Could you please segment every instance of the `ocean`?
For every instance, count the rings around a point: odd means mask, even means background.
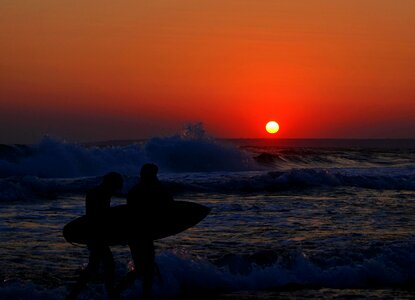
[[[85,192],[99,183],[105,172],[117,171],[123,174],[125,183],[122,193],[113,199],[113,205],[125,204],[125,195],[136,181],[140,167],[144,162],[155,162],[160,168],[159,178],[171,190],[176,200],[192,201],[211,207],[211,213],[199,224],[182,233],[156,242],[156,260],[161,272],[153,287],[153,294],[158,299],[323,299],[414,299],[415,290],[415,140],[303,140],[255,139],[221,140],[195,134],[128,141],[76,144],[48,137],[33,145],[0,145],[0,299],[64,299],[80,271],[88,262],[88,250],[84,247],[67,243],[62,236],[62,228],[68,222],[84,213]],[[132,265],[127,246],[112,247],[116,262],[118,278],[124,275]],[[107,299],[100,275],[82,293],[78,299]],[[138,280],[134,286],[123,293],[121,299],[137,299],[141,286]]]

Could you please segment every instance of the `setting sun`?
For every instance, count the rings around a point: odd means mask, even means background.
[[[277,122],[273,121],[269,121],[266,125],[265,127],[267,132],[271,134],[274,134],[278,132],[279,130],[279,124]]]

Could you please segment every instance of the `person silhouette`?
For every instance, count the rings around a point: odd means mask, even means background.
[[[141,167],[139,182],[131,188],[127,196],[127,206],[132,217],[137,218],[141,218],[141,224],[152,223],[147,221],[158,214],[172,202],[173,198],[166,188],[162,185],[157,176],[158,168],[155,164],[147,163]],[[142,296],[145,300],[150,296],[154,277],[156,272],[160,275],[157,267],[155,263],[155,250],[152,238],[148,236],[144,234],[128,242],[134,264],[134,269],[128,273],[120,283],[118,289],[119,293],[120,292],[135,281],[139,274],[142,280]]]
[[[114,172],[110,172],[104,176],[101,184],[87,192],[85,200],[86,214],[91,231],[91,238],[87,245],[89,252],[89,259],[87,267],[81,273],[76,283],[70,292],[66,299],[75,299],[82,290],[97,272],[101,263],[102,263],[104,271],[104,281],[109,299],[115,299],[114,289],[115,269],[115,265],[112,253],[109,247],[102,241],[103,235],[102,229],[105,223],[107,212],[110,207],[111,197],[115,195],[118,191],[122,189],[123,181],[121,174]]]

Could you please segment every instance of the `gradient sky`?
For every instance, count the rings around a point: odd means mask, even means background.
[[[276,119],[282,129],[274,138],[415,138],[415,0],[196,0],[126,0],[118,1],[96,0],[75,1],[63,0],[1,0],[0,8],[0,143],[32,143],[46,133],[75,141],[90,141],[114,139],[130,139],[173,134],[186,122],[202,121],[209,133],[218,137],[267,137],[264,127],[267,120]]]

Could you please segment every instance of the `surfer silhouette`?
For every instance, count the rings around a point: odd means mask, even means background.
[[[143,165],[141,169],[139,182],[129,191],[127,198],[127,203],[131,216],[135,218],[142,218],[144,222],[162,211],[167,205],[173,201],[172,196],[159,180],[157,176],[158,168],[155,164],[148,163]],[[120,283],[117,290],[120,292],[128,286],[132,284],[138,276],[141,276],[142,282],[142,290],[143,298],[147,298],[150,296],[154,275],[159,272],[155,262],[155,252],[153,239],[144,235],[128,242],[134,264],[134,269],[127,274]]]
[[[105,245],[100,238],[102,236],[101,229],[104,223],[107,212],[110,207],[111,197],[115,195],[123,186],[123,178],[118,172],[110,172],[103,177],[102,183],[98,186],[87,192],[85,201],[86,211],[86,215],[90,224],[93,234],[96,239],[91,239],[87,244],[89,252],[89,261],[87,266],[81,273],[75,285],[70,292],[66,299],[76,299],[77,296],[97,272],[101,263],[103,265],[105,285],[110,299],[114,299],[114,295],[115,265],[112,253],[108,245]]]

